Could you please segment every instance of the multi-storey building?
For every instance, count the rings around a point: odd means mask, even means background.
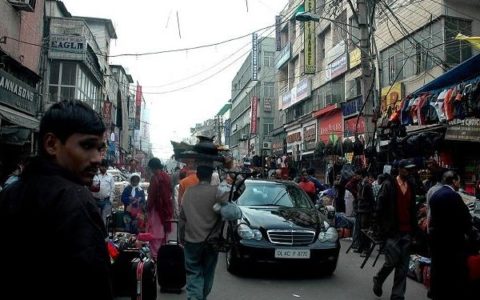
[[[359,39],[360,35],[354,12],[348,2],[343,0],[326,1],[318,0],[311,12],[319,16],[319,22],[314,23],[315,33],[313,42],[310,36],[305,36],[305,28],[311,28],[306,23],[295,20],[295,15],[301,5],[308,2],[300,0],[289,0],[287,7],[281,12],[277,27],[278,52],[276,60],[280,116],[275,127],[275,132],[281,133],[282,124],[286,135],[286,152],[292,154],[294,160],[301,161],[303,165],[311,164],[313,150],[319,141],[341,140],[365,134],[367,125],[363,117],[358,117],[362,110],[361,77]],[[370,13],[375,10],[373,22],[369,28],[374,34],[372,53],[377,72],[376,81],[376,89],[382,97],[374,97],[375,105],[384,109],[388,108],[386,91],[397,93],[396,97],[400,99],[437,77],[445,71],[475,54],[469,44],[455,39],[456,34],[476,35],[480,33],[480,20],[476,17],[480,11],[480,5],[471,1],[457,0],[394,1],[389,0],[367,1]],[[305,43],[313,43],[314,47],[315,61],[314,72],[311,66],[305,66]],[[281,150],[281,134],[274,147]],[[353,7],[356,11],[356,4],[353,0]]]
[[[27,156],[36,152],[36,148],[34,134],[38,129],[39,122],[37,118],[39,101],[39,87],[41,83],[41,75],[42,71],[41,60],[43,45],[43,32],[44,0],[21,1],[9,0],[0,2],[0,182],[3,182],[4,177],[16,167],[14,166]]]
[[[274,113],[274,98],[276,100],[274,59],[275,51],[275,39],[266,37],[260,39],[254,36],[252,51],[248,56],[237,73],[232,82],[230,125],[230,141],[229,145],[233,156],[237,161],[248,160],[254,156],[260,157],[270,155],[271,151],[271,132],[273,131]]]

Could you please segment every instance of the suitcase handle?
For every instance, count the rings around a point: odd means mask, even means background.
[[[178,229],[179,220],[177,219],[169,219],[171,220],[166,220],[165,223],[175,223],[177,225],[176,228],[176,241],[174,240],[168,240],[165,236],[164,245],[175,243],[176,244],[180,244],[179,227]]]

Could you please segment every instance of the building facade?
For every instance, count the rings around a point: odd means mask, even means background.
[[[271,147],[272,133],[274,126],[274,110],[273,103],[276,98],[274,61],[275,51],[275,39],[266,37],[260,38],[254,36],[252,42],[252,51],[246,59],[232,81],[230,124],[230,140],[229,146],[232,151],[232,155],[238,162],[250,160],[255,156],[262,158],[271,154]]]
[[[14,170],[17,164],[36,152],[36,145],[35,134],[38,130],[39,123],[38,118],[40,98],[41,75],[42,71],[41,61],[43,38],[44,1],[40,0],[34,1],[12,1],[0,1],[0,182],[2,182],[9,173]]]

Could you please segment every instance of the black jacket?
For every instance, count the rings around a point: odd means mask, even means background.
[[[113,299],[110,278],[110,262],[105,241],[107,234],[102,220],[89,190],[69,172],[46,160],[35,159],[26,169],[20,180],[0,193],[0,235],[2,239],[0,270],[2,281],[2,296],[7,299]]]
[[[377,200],[376,213],[377,224],[380,232],[379,233],[381,237],[386,238],[394,237],[400,233],[397,200],[397,191],[396,178],[389,175],[388,176],[383,183],[380,189]],[[412,233],[416,230],[417,226],[415,192],[415,188],[412,182],[408,180],[408,184],[411,192],[410,205],[410,225],[412,229]]]

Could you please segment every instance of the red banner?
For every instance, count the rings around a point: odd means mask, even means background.
[[[256,134],[257,132],[257,117],[258,101],[258,97],[254,96],[253,95],[251,102],[251,120],[250,133],[252,134]]]
[[[111,102],[107,100],[103,103],[102,114],[103,119],[106,126],[109,127],[111,123],[111,116],[112,106],[112,102]]]
[[[136,107],[141,106],[142,98],[142,86],[137,83],[136,94]]]

